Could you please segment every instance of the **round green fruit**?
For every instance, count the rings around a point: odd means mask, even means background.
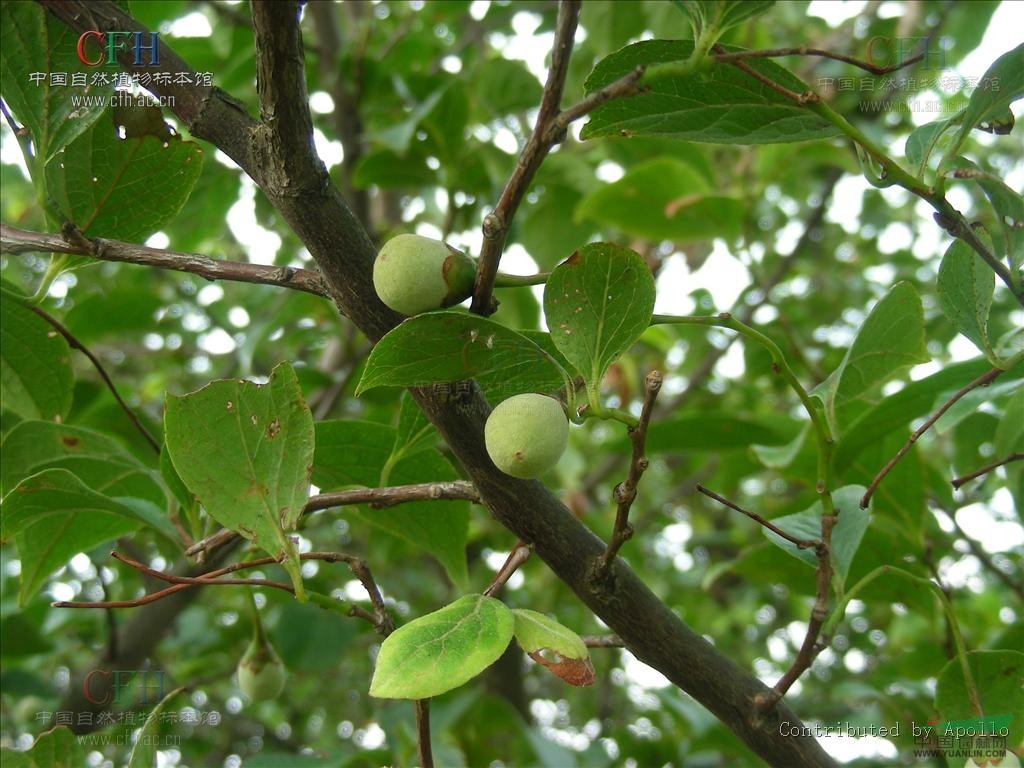
[[[390,239],[381,249],[374,263],[373,279],[376,292],[384,304],[397,312],[411,316],[431,310],[455,305],[469,297],[472,292],[476,266],[472,259],[443,242],[412,234],[403,234]]]
[[[509,398],[498,405],[489,416],[485,426],[485,442],[488,453],[495,465],[505,473],[517,478],[528,479],[539,477],[555,465],[566,448],[568,437],[568,421],[559,400],[540,394],[523,394]]]
[[[284,690],[287,674],[286,669],[272,645],[263,638],[254,637],[238,666],[237,672],[239,688],[249,699],[256,701],[276,698]]]

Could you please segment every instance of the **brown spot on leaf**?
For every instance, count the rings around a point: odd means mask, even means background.
[[[79,438],[69,435],[65,435],[60,438],[62,444],[65,448],[74,449],[78,447],[80,442]]]
[[[567,658],[549,649],[543,648],[537,651],[527,653],[531,658],[570,685],[579,686],[587,686],[593,684],[595,677],[594,669],[588,657],[577,659]],[[550,659],[544,656],[546,652],[554,658]]]
[[[664,215],[668,218],[672,218],[682,209],[692,205],[701,199],[701,195],[689,194],[678,198],[667,203],[664,208]]]
[[[281,426],[279,418],[274,418],[270,423],[267,428],[266,433],[268,439],[273,439],[279,434],[281,430]]]
[[[580,252],[577,250],[572,253],[572,255],[564,262],[567,264],[574,265],[578,265],[581,261],[582,258]]]

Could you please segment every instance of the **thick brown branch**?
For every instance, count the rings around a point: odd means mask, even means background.
[[[581,5],[580,0],[561,0],[549,70],[534,129],[494,210],[485,217],[483,228],[483,242],[477,268],[471,307],[471,311],[485,316],[494,312],[492,294],[509,227],[530,182],[554,143],[561,140],[561,134],[551,135],[549,128],[556,120],[566,77]]]
[[[140,421],[138,417],[121,396],[109,375],[102,364],[92,351],[79,340],[61,323],[40,307],[32,305],[28,308],[42,318],[56,330],[68,343],[70,347],[82,352],[93,365],[121,408],[138,431],[157,454],[162,450],[160,444]]]
[[[880,484],[891,470],[925,432],[952,406],[964,396],[976,388],[988,385],[1005,371],[999,368],[992,368],[956,392],[945,402],[916,430],[912,433],[906,442],[898,451],[881,469],[874,478],[860,502],[861,508],[867,508],[871,498]]]
[[[224,260],[219,260],[191,253],[179,252],[102,238],[69,237],[18,229],[4,224],[0,228],[0,252],[13,254],[33,252],[63,253],[86,256],[104,261],[129,263],[195,274],[209,280],[226,280],[238,282],[273,285],[302,291],[319,296],[327,296],[327,290],[320,275],[316,271],[288,267],[282,268]]]
[[[663,381],[661,373],[653,370],[645,378],[644,398],[640,417],[637,426],[629,429],[629,436],[632,446],[632,454],[626,480],[616,487],[613,494],[617,504],[616,516],[611,539],[603,555],[596,563],[594,577],[599,581],[604,580],[607,576],[618,552],[624,543],[632,537],[634,531],[629,522],[629,512],[636,497],[638,484],[649,463],[646,453],[646,440],[648,428],[655,402]]]

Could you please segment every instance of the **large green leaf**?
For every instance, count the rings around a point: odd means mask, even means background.
[[[13,412],[25,419],[64,419],[71,408],[73,380],[68,342],[44,320],[18,301],[5,293],[0,300],[0,401],[2,408]]]
[[[566,383],[566,374],[550,356],[523,335],[492,321],[462,312],[449,311],[426,313],[406,320],[383,337],[371,352],[357,389],[357,394],[379,386],[423,386],[475,379],[494,401],[525,392],[554,392]]]
[[[1011,103],[1024,96],[1024,43],[999,57],[989,68],[972,94],[963,115],[960,128],[945,158],[949,160],[957,151],[971,130],[976,126],[982,126],[1002,118],[1007,111]]]
[[[91,489],[112,497],[123,496],[142,498],[158,505],[166,503],[165,495],[154,470],[142,464],[124,448],[104,434],[85,428],[45,421],[25,421],[18,424],[5,435],[0,450],[5,458],[0,468],[0,495],[4,494],[28,476],[49,468],[64,468],[72,472]]]
[[[956,329],[970,340],[985,354],[991,356],[992,349],[988,339],[987,326],[995,285],[995,274],[969,246],[958,240],[951,244],[943,257],[938,276],[938,297],[944,313]]]
[[[429,500],[408,503],[381,509],[351,508],[347,514],[405,541],[435,557],[455,584],[464,586],[467,579],[465,548],[468,534],[469,504],[463,501]],[[393,455],[391,450],[396,444],[397,429],[386,425],[348,420],[318,422],[313,482],[324,491],[333,491],[351,487],[377,487],[383,470]],[[388,467],[387,485],[398,485],[455,480],[460,476],[447,460],[427,445],[425,450],[414,450]]]
[[[297,592],[302,594],[298,553],[285,531],[294,530],[308,498],[314,451],[313,419],[291,365],[285,362],[276,367],[264,386],[241,380],[217,380],[195,393],[166,399],[165,437],[169,455],[181,479],[214,519],[250,540],[275,557],[283,556]]]
[[[20,752],[7,748],[0,749],[0,760],[5,768],[80,768],[86,764],[85,753],[76,736],[68,727],[58,726],[52,730],[42,733],[27,752]],[[15,2],[4,5],[15,5]]]
[[[831,560],[833,568],[833,579],[842,587],[849,572],[855,555],[870,521],[871,507],[862,510],[859,503],[866,490],[864,486],[850,485],[833,490],[831,496],[839,518],[831,532]],[[821,538],[821,520],[823,508],[819,499],[808,510],[770,520],[775,526],[800,539],[807,540],[817,540]],[[817,557],[813,548],[802,549],[770,530],[763,528],[764,533],[770,541],[793,556],[813,567],[817,567]]]
[[[1019,270],[1024,264],[1024,197],[1009,187],[1001,180],[981,170],[976,164],[962,157],[955,157],[949,164],[956,169],[954,177],[975,182],[982,189],[992,206],[998,226],[990,232],[996,254],[1009,257],[1012,270]]]
[[[147,135],[131,138],[120,138],[112,117],[106,115],[53,158],[46,170],[48,192],[64,216],[89,235],[138,242],[155,232],[172,219],[183,206],[201,173],[203,153],[199,145],[176,136]]]
[[[612,100],[595,109],[581,134],[584,139],[606,136],[658,135],[691,141],[730,144],[757,144],[801,141],[831,137],[840,133],[836,127],[747,74],[730,65],[716,65],[709,73],[662,77],[651,83],[650,88],[635,96]],[[628,46],[601,60],[586,81],[586,91],[593,92],[626,75],[637,67],[689,59],[693,51],[693,41],[649,40]],[[806,85],[777,64],[766,59],[751,59],[746,64],[768,79],[794,92],[803,93],[809,89]],[[743,49],[725,46],[729,52]]]
[[[396,630],[382,643],[370,689],[370,695],[379,698],[419,699],[435,696],[458,687],[484,670],[504,652],[512,637],[515,623],[512,612],[500,601],[483,595],[467,595],[439,610],[416,619]]]
[[[553,342],[571,364],[582,374],[590,389],[596,391],[608,366],[637,340],[651,322],[655,298],[655,283],[650,270],[640,256],[630,249],[608,243],[591,243],[582,248],[551,272],[544,293],[544,311]]]
[[[103,113],[107,106],[105,97],[113,91],[113,83],[108,77],[105,82],[94,81],[77,57],[77,33],[35,3],[5,2],[0,6],[0,92],[18,120],[30,130],[34,151],[44,163],[91,126]],[[58,82],[63,74],[65,83]]]
[[[835,450],[834,463],[837,470],[841,471],[850,465],[863,450],[891,432],[902,429],[912,421],[930,412],[941,393],[958,389],[989,369],[991,365],[981,358],[949,366],[921,380],[908,384],[905,388],[883,400],[859,416],[847,426]]]
[[[648,451],[656,453],[694,450],[711,451],[743,449],[753,444],[780,446],[786,444],[792,436],[791,432],[770,421],[730,415],[726,413],[712,411],[707,413],[690,415],[655,421],[649,427],[646,445]]]
[[[913,173],[919,178],[923,178],[931,154],[947,131],[962,119],[962,113],[957,113],[956,115],[919,126],[908,137],[905,146],[905,155]]]
[[[895,285],[874,307],[860,328],[852,345],[837,369],[812,392],[824,402],[830,421],[834,424],[836,407],[865,394],[884,383],[903,368],[930,360],[925,345],[923,306],[917,291],[911,283],[902,282]]]
[[[577,219],[587,218],[615,227],[629,234],[653,240],[697,241],[721,237],[731,240],[740,234],[746,208],[740,200],[712,193],[704,177],[687,164],[671,158],[657,158],[633,168],[621,179],[598,189],[580,201],[575,214]]]
[[[25,479],[6,496],[0,518],[0,534],[5,539],[14,536],[22,565],[19,601],[22,605],[41,588],[50,574],[65,564],[73,555],[137,530],[144,525],[155,527],[173,540],[176,536],[169,522],[153,506],[140,507],[130,499],[118,500],[93,491],[67,469],[49,469]]]
[[[1009,721],[995,724],[1008,728],[1009,734],[1006,739],[1006,747],[1012,750],[1018,748],[1024,741],[1024,654],[1016,650],[967,651],[966,661],[977,690],[983,718],[992,730],[992,720],[1010,715]],[[973,720],[980,716],[975,710],[964,678],[960,656],[949,661],[939,674],[935,690],[935,706],[942,722]],[[985,723],[976,723],[975,727],[979,732]]]

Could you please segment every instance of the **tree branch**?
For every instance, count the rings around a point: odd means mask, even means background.
[[[908,439],[893,457],[878,472],[867,489],[860,502],[861,509],[867,508],[871,498],[880,484],[891,470],[925,432],[952,406],[965,395],[976,388],[988,385],[1005,371],[999,368],[992,368],[956,392],[945,402],[918,429],[911,433]]]
[[[631,460],[626,480],[615,488],[613,495],[618,505],[611,539],[604,553],[597,563],[594,574],[595,580],[602,581],[607,577],[618,552],[623,544],[632,537],[634,531],[628,519],[630,509],[637,495],[638,483],[650,463],[646,455],[646,437],[656,398],[661,389],[663,378],[659,371],[651,371],[645,378],[644,398],[638,424],[628,430],[632,448]]]
[[[775,525],[770,521],[755,513],[749,512],[726,498],[708,489],[698,482],[695,487],[699,492],[717,501],[725,506],[746,516],[777,535],[793,544],[800,549],[816,548],[821,542],[818,540],[800,539],[787,532]]]
[[[63,253],[90,257],[102,261],[129,263],[195,274],[209,280],[220,280],[271,285],[297,290],[324,297],[328,295],[322,277],[316,271],[287,267],[282,268],[225,260],[218,260],[191,253],[173,251],[102,238],[87,238],[79,232],[77,238],[72,232],[73,225],[65,225],[66,236],[62,236],[19,229],[0,223],[0,252],[12,254],[35,252]]]
[[[951,483],[954,489],[959,490],[963,485],[996,469],[1007,464],[1017,461],[1024,460],[1024,453],[1014,452],[1004,458],[986,465],[968,474],[953,479]]]
[[[494,310],[492,293],[510,223],[534,175],[553,145],[561,140],[564,130],[556,136],[550,135],[549,128],[556,120],[566,77],[581,5],[580,0],[561,0],[548,75],[534,129],[494,210],[485,217],[483,225],[483,243],[478,262],[471,306],[471,311],[483,315],[491,315]]]
[[[613,590],[595,589],[588,578],[593,562],[604,552],[604,544],[539,482],[518,480],[498,471],[488,459],[482,433],[489,407],[477,387],[473,386],[453,397],[428,388],[414,389],[412,394],[466,470],[492,515],[517,537],[534,545],[534,551],[626,644],[633,653],[697,699],[767,763],[793,768],[837,765],[812,736],[783,736],[778,729],[782,720],[799,729],[802,721],[781,701],[772,712],[757,717],[753,697],[769,691],[750,671],[743,669],[685,624],[624,563],[618,566]],[[263,160],[268,153],[313,153],[307,140],[286,146],[272,143],[265,132],[255,132],[252,119],[213,89],[193,89],[203,93],[196,104],[174,106],[194,136],[214,144],[231,157],[254,179],[316,260],[334,302],[372,341],[379,338],[403,319],[381,303],[374,290],[371,275],[376,249],[320,163],[298,162],[294,167],[309,170],[310,178],[295,178],[282,189],[269,170],[281,165],[281,159]],[[79,33],[92,28],[89,16],[101,10],[113,30],[141,29],[111,0],[39,0]],[[261,4],[295,35],[296,3],[284,1]],[[176,57],[164,57],[166,46],[161,46],[161,68],[169,73],[193,71]],[[286,56],[300,47],[288,44],[279,50]],[[132,69],[128,52],[121,52],[122,65]],[[160,96],[165,88],[154,83],[152,90]],[[292,92],[292,98],[304,99],[304,90]],[[203,107],[192,114],[190,106]]]
[[[373,508],[384,508],[415,501],[450,500],[466,500],[480,504],[481,498],[472,483],[463,481],[446,481],[377,488],[357,489],[325,493],[311,497],[304,507],[303,514],[335,507],[366,504]],[[222,529],[188,547],[185,556],[194,556],[210,552],[237,538],[238,534],[229,529]]]

